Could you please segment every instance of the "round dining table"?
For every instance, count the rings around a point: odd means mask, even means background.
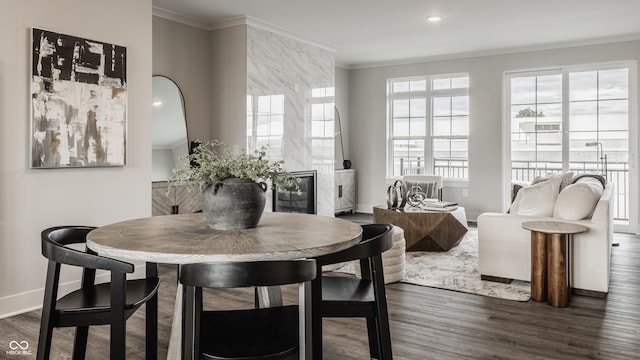
[[[293,213],[265,212],[256,228],[241,230],[216,230],[209,228],[204,213],[197,213],[157,216],[124,221],[102,226],[90,232],[87,237],[87,246],[102,256],[112,257],[130,261],[144,261],[149,263],[180,264],[207,262],[271,260],[309,258],[334,253],[352,246],[359,242],[362,236],[362,228],[357,223],[333,217]],[[180,359],[182,295],[179,283],[167,359]],[[261,306],[279,305],[279,288],[261,288]],[[311,346],[310,331],[307,330],[306,339],[301,339],[301,351],[307,358],[311,358]],[[310,309],[310,295],[308,290],[301,308]],[[304,327],[310,329],[310,315],[308,311],[304,314]]]

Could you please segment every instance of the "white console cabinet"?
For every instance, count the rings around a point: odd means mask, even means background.
[[[335,170],[334,177],[335,175],[334,186],[334,205],[335,213],[345,212],[349,212],[353,213],[355,210],[355,196],[356,192],[355,183],[355,169],[345,169],[343,170]]]

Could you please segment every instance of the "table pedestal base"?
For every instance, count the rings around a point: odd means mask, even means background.
[[[570,299],[569,276],[569,251],[568,247],[571,234],[546,234],[541,232],[531,231],[531,254],[532,258],[531,281],[531,299],[537,302],[548,301],[549,305],[560,308],[567,307]]]

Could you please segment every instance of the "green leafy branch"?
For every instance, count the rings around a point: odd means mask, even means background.
[[[235,155],[227,144],[215,139],[198,145],[192,153],[182,158],[192,165],[188,167],[173,169],[173,174],[169,181],[171,186],[181,185],[186,187],[188,191],[192,191],[195,187],[200,187],[213,182],[231,178],[249,179],[256,182],[263,181],[269,181],[279,189],[293,189],[300,192],[299,184],[301,180],[284,170],[284,161],[268,161],[267,156],[267,147],[262,147],[251,153],[241,152]]]

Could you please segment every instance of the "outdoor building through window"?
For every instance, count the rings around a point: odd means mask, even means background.
[[[389,120],[388,133],[388,177],[396,177],[409,174],[437,174],[449,179],[468,179],[469,100],[469,79],[468,74],[425,76],[388,80],[388,116]]]

